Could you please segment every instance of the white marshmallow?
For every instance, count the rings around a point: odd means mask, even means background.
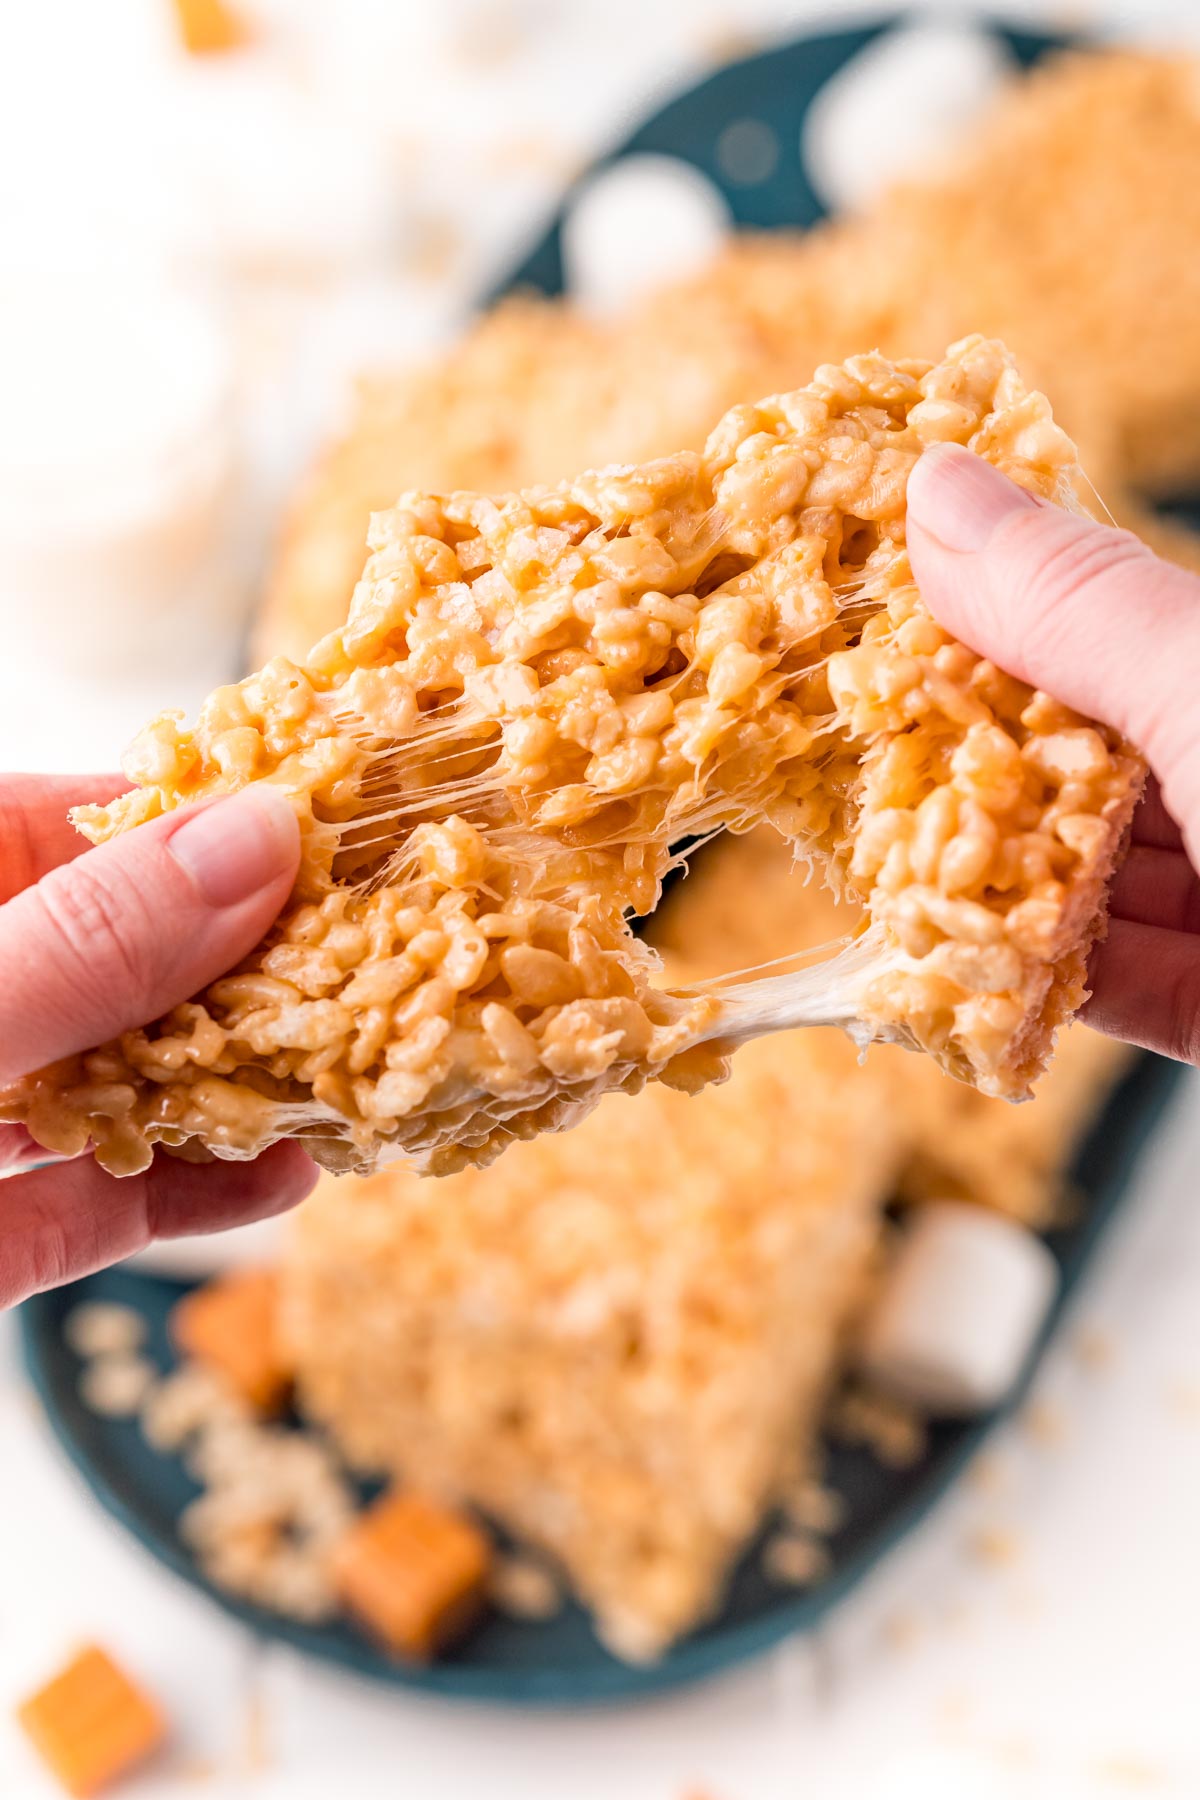
[[[731,228],[731,216],[721,193],[707,177],[684,161],[656,154],[627,157],[591,178],[574,201],[563,225],[562,242],[567,287],[573,298],[590,311],[603,314],[619,311],[656,286],[685,276],[710,262]]]
[[[860,210],[898,180],[925,172],[950,152],[967,127],[974,124],[1011,65],[997,37],[968,24],[930,23],[900,28],[875,39],[825,84],[809,108],[802,132],[802,156],[814,189],[831,210]]]
[[[1054,1257],[1039,1237],[1013,1220],[965,1202],[928,1202],[912,1210],[881,1291],[861,1328],[857,1350],[860,1369],[879,1387],[934,1414],[969,1415],[1003,1401],[1019,1379],[1058,1290],[1060,1276]]]

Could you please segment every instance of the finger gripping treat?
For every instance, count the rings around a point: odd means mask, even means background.
[[[163,1020],[22,1081],[0,1104],[50,1148],[71,1154],[91,1140],[104,1166],[121,1173],[144,1167],[154,1146],[240,1158],[294,1134],[328,1167],[365,1169],[402,1154],[439,1173],[494,1157],[510,1140],[574,1122],[605,1092],[658,1078],[687,1088],[725,1072],[728,1041],[801,1018],[919,1047],[983,1092],[1021,1099],[1049,1057],[1055,1027],[1078,1007],[1108,878],[1144,774],[1140,758],[1117,737],[982,661],[935,624],[913,583],[905,546],[906,478],[927,444],[960,441],[1048,502],[1076,506],[1074,449],[998,343],[964,338],[937,365],[866,355],[821,368],[807,388],[727,413],[703,449],[505,497],[409,495],[372,523],[370,558],[346,621],[297,665],[282,658],[208,700],[194,729],[165,714],[136,740],[126,766],[136,789],[108,807],[78,809],[80,829],[99,842],[189,801],[264,779],[292,797],[303,829],[302,869],[292,898],[266,940],[244,963]],[[656,986],[657,958],[632,935],[629,916],[652,910],[680,841],[767,821],[865,910],[865,931],[839,958],[756,985]]]

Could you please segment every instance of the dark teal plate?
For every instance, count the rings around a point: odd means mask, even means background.
[[[891,14],[853,28],[805,36],[728,65],[680,94],[635,129],[629,137],[589,165],[565,191],[561,203],[532,249],[492,288],[489,302],[518,289],[535,289],[550,296],[562,293],[566,285],[560,231],[580,190],[599,171],[628,156],[652,154],[682,159],[706,175],[723,194],[737,227],[750,230],[806,228],[819,220],[826,210],[814,190],[802,161],[802,131],[809,107],[825,83],[866,46],[900,25],[919,22],[923,14]],[[722,165],[718,145],[727,127],[748,120],[768,128],[778,152],[769,175],[758,181],[730,181]],[[1017,66],[1030,67],[1048,53],[1084,41],[1068,34],[1041,32],[982,18],[969,21],[977,30],[990,32]]]
[[[380,1678],[454,1697],[499,1703],[575,1705],[630,1698],[704,1677],[813,1625],[926,1512],[968,1460],[996,1419],[935,1426],[923,1460],[906,1470],[884,1468],[866,1451],[835,1444],[829,1450],[829,1482],[845,1502],[845,1524],[830,1541],[832,1572],[820,1585],[808,1591],[782,1590],[764,1580],[755,1550],[742,1561],[720,1617],[651,1668],[633,1668],[616,1661],[598,1644],[582,1612],[573,1607],[551,1622],[533,1625],[493,1617],[454,1658],[417,1670],[390,1662],[348,1626],[304,1627],[231,1600],[205,1580],[176,1533],[177,1515],[197,1490],[178,1461],[150,1450],[135,1424],[101,1419],[87,1410],[76,1392],[81,1363],[63,1339],[63,1320],[81,1299],[117,1300],[136,1307],[151,1323],[151,1352],[164,1368],[170,1363],[164,1320],[183,1286],[118,1268],[25,1302],[20,1314],[28,1370],[55,1432],[88,1485],[107,1508],[162,1561],[256,1630],[316,1657]],[[1046,1331],[1047,1336],[1107,1222],[1128,1190],[1137,1158],[1154,1130],[1180,1072],[1178,1065],[1144,1056],[1116,1091],[1073,1171],[1087,1205],[1081,1223],[1047,1238],[1064,1272],[1062,1300]]]
[[[80,1364],[62,1338],[64,1316],[83,1298],[120,1300],[138,1308],[151,1323],[153,1355],[168,1364],[165,1319],[180,1285],[116,1269],[30,1301],[20,1311],[29,1374],[65,1450],[100,1501],[163,1562],[251,1627],[315,1657],[382,1679],[456,1698],[515,1704],[577,1705],[631,1698],[704,1677],[815,1624],[928,1509],[954,1478],[995,1421],[938,1425],[921,1462],[906,1470],[885,1469],[867,1451],[832,1446],[829,1478],[845,1503],[845,1523],[830,1543],[832,1573],[812,1591],[783,1590],[766,1582],[753,1549],[738,1568],[719,1618],[650,1668],[631,1668],[610,1657],[597,1642],[583,1613],[573,1607],[551,1622],[533,1625],[493,1617],[455,1657],[423,1670],[391,1663],[348,1626],[302,1627],[232,1600],[207,1583],[177,1535],[176,1520],[195,1489],[179,1463],[149,1450],[135,1425],[96,1418],[77,1397]],[[722,188],[738,224],[759,227],[804,226],[821,211],[800,163],[800,131],[807,106],[826,78],[886,27],[885,23],[803,39],[722,69],[673,101],[596,166],[634,152],[676,155],[696,164]],[[1062,1295],[1048,1334],[1106,1224],[1128,1190],[1135,1164],[1169,1098],[1179,1072],[1175,1065],[1145,1056],[1118,1088],[1074,1167],[1075,1183],[1084,1200],[1079,1223],[1048,1238],[1063,1271]],[[723,178],[714,147],[725,126],[748,117],[764,121],[775,132],[782,154],[769,181],[734,187]],[[554,294],[563,285],[559,234],[566,203],[541,240],[496,291],[533,286]],[[1016,60],[1027,64],[1065,40],[995,26]]]

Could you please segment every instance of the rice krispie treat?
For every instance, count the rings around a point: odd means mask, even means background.
[[[804,1535],[807,1556],[786,1563],[807,1580],[820,1579],[816,1537],[837,1522],[836,1498],[816,1487],[817,1429],[843,1361],[844,1338],[877,1269],[881,1208],[897,1191],[963,1195],[1039,1224],[1051,1209],[1076,1140],[1129,1053],[1081,1027],[1072,1027],[1032,1103],[1016,1109],[949,1079],[929,1060],[885,1048],[860,1067],[843,1032],[818,1029],[761,1040],[738,1054],[730,1081],[688,1100],[654,1085],[633,1108],[609,1099],[576,1132],[519,1146],[488,1170],[465,1170],[436,1191],[407,1171],[391,1170],[364,1181],[324,1181],[290,1226],[282,1275],[284,1325],[303,1409],[361,1469],[396,1474],[475,1504],[552,1558],[618,1655],[651,1657],[714,1609],[732,1561],[775,1503]],[[647,926],[676,981],[809,948],[845,931],[854,908],[794,876],[788,844],[767,827],[705,848]],[[899,1462],[920,1449],[919,1422],[858,1393],[838,1407],[839,1418]],[[776,1576],[783,1551],[768,1548]]]
[[[877,269],[890,269],[897,322],[904,344],[923,352],[966,329],[984,329],[1006,340],[1033,382],[1053,382],[1056,405],[1068,429],[1089,439],[1088,462],[1103,489],[1111,479],[1138,492],[1173,495],[1190,490],[1200,473],[1200,279],[1200,61],[1177,50],[1168,56],[1117,50],[1072,52],[1052,59],[1006,89],[978,132],[935,178],[891,192],[869,220]]]
[[[510,298],[477,322],[446,352],[411,370],[374,373],[361,382],[348,431],[325,449],[289,509],[253,643],[260,660],[280,652],[301,659],[314,639],[342,623],[364,563],[368,518],[409,489],[496,492],[554,482],[611,462],[641,462],[683,449],[702,449],[715,418],[748,395],[787,391],[810,379],[818,365],[846,357],[865,344],[913,348],[894,327],[894,307],[856,240],[839,226],[793,237],[741,239],[709,271],[651,294],[628,314],[610,322],[584,316],[567,305],[526,295]]]
[[[1050,503],[1076,505],[1074,449],[998,343],[969,337],[936,365],[865,355],[822,368],[808,388],[726,414],[704,449],[508,497],[410,495],[373,525],[372,556],[345,626],[320,641],[302,666],[282,660],[209,700],[194,731],[167,714],[141,734],[126,768],[139,787],[107,808],[79,808],[76,822],[97,842],[190,800],[260,779],[278,782],[295,800],[305,848],[294,898],[253,957],[168,1018],[17,1085],[0,1104],[51,1149],[96,1152],[117,1173],[144,1167],[155,1142],[247,1157],[283,1135],[303,1136],[326,1166],[366,1168],[402,1152],[437,1172],[495,1156],[513,1138],[576,1122],[604,1092],[659,1078],[687,1088],[724,1071],[723,1043],[802,1018],[920,1047],[984,1092],[1022,1099],[1083,993],[1087,952],[1102,921],[1105,887],[1145,772],[1130,746],[979,659],[935,625],[912,581],[904,540],[906,478],[927,443],[961,441]],[[654,986],[655,958],[630,932],[628,915],[652,910],[678,840],[766,820],[864,906],[867,928],[832,964],[742,988]]]
[[[885,1105],[898,1157],[897,1193],[904,1200],[963,1198],[1015,1217],[1038,1230],[1056,1221],[1073,1201],[1064,1180],[1077,1148],[1114,1084],[1129,1069],[1136,1051],[1077,1022],[1060,1034],[1053,1060],[1028,1104],[1016,1108],[946,1076],[933,1061],[883,1045],[872,1051],[869,1070],[850,1070],[845,1062],[845,1040],[838,1031],[807,1031],[804,1041],[852,1083],[871,1073],[876,1086],[862,1089],[862,1105]],[[648,926],[648,939],[668,960],[685,958],[696,974],[713,977],[730,968],[811,950],[857,928],[859,908],[813,883],[799,891],[788,844],[764,826],[738,838],[727,837],[705,848],[687,878],[671,888]]]
[[[865,343],[892,353],[933,355],[964,330],[1003,338],[1033,382],[1052,385],[1058,417],[1077,443],[1106,506],[1165,555],[1190,564],[1198,555],[1193,533],[1159,529],[1135,495],[1187,493],[1200,477],[1200,264],[1194,248],[1200,237],[1200,66],[1195,58],[1105,49],[1054,56],[1006,86],[948,164],[883,196],[868,212],[807,231],[739,234],[709,267],[646,298],[614,322],[597,323],[559,302],[511,299],[420,370],[377,374],[364,385],[348,429],[321,457],[291,507],[255,639],[257,654],[302,657],[315,637],[341,623],[363,564],[367,517],[411,487],[494,491],[561,479],[581,467],[700,447],[713,418],[744,395],[789,390]]]
[[[561,1571],[616,1655],[650,1660],[717,1608],[730,1565],[810,1454],[849,1318],[864,1295],[895,1150],[870,1069],[856,1071],[847,1039],[804,1032],[751,1044],[736,1059],[731,1081],[692,1100],[655,1085],[633,1107],[609,1097],[577,1131],[517,1146],[490,1169],[465,1169],[437,1188],[400,1168],[360,1181],[323,1181],[291,1225],[283,1274],[284,1323],[302,1410],[358,1469],[395,1476],[452,1502],[472,1504]]]

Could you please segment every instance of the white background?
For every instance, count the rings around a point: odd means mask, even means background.
[[[693,1692],[621,1711],[551,1716],[456,1708],[355,1682],[257,1642],[159,1569],[98,1512],[51,1442],[20,1375],[11,1320],[0,1334],[0,1796],[31,1800],[52,1792],[11,1723],[11,1706],[84,1635],[107,1643],[160,1694],[177,1726],[171,1754],[128,1789],[142,1799],[321,1800],[430,1795],[460,1800],[801,1800],[1101,1800],[1135,1792],[1200,1798],[1200,1208],[1200,1089],[1190,1080],[1042,1373],[1025,1416],[1000,1434],[959,1488],[820,1633]],[[832,11],[769,0],[533,0],[519,5],[296,0],[258,9],[284,19],[285,71],[258,57],[245,77],[181,67],[155,0],[45,0],[0,8],[0,319],[6,282],[39,271],[65,282],[99,269],[179,268],[233,317],[251,530],[242,567],[248,596],[277,499],[338,406],[349,371],[365,356],[411,354],[447,335],[480,284],[514,252],[574,168],[656,97],[749,40]],[[111,673],[55,688],[53,671],[9,658],[0,692],[0,764],[110,764],[140,699]],[[1187,2],[1013,7],[1011,12],[1166,41],[1183,31],[1200,43],[1200,12]],[[195,679],[166,668],[180,702],[195,700]]]

